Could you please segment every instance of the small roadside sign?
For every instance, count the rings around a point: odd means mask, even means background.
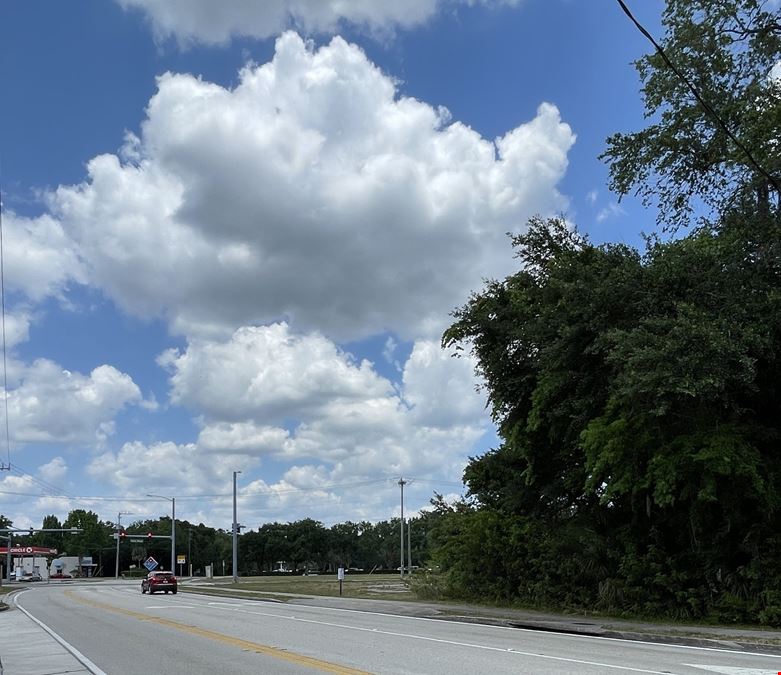
[[[151,556],[145,560],[143,564],[146,569],[151,572],[152,571],[158,566],[158,562]]]
[[[181,565],[185,564],[185,555],[183,555],[177,554],[177,564]]]

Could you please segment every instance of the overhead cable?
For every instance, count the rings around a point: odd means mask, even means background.
[[[642,34],[650,41],[665,63],[687,87],[702,106],[713,118],[727,135],[745,155],[751,164],[773,187],[777,193],[781,193],[781,188],[776,180],[755,158],[752,153],[738,138],[731,130],[719,114],[703,97],[691,82],[675,65],[670,59],[662,47],[634,16],[623,0],[616,0],[621,8]]]

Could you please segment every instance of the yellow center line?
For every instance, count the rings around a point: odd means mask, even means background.
[[[134,618],[138,620],[157,624],[240,648],[246,650],[324,672],[340,675],[370,675],[365,671],[343,666],[270,646],[252,642],[195,626],[122,608],[81,597],[72,591],[66,590],[65,595],[79,603]]]

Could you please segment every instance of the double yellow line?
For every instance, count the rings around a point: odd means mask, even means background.
[[[71,591],[67,590],[65,595],[75,601],[85,605],[174,629],[236,647],[242,650],[253,652],[324,672],[340,675],[370,675],[365,671],[347,667],[266,645],[260,644],[175,621],[113,606],[82,597]]]

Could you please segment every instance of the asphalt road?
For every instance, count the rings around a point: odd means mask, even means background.
[[[611,673],[774,675],[781,671],[781,657],[692,647],[673,646],[442,621],[341,609],[217,598],[191,594],[142,596],[137,583],[97,584],[36,587],[23,593],[16,602],[110,675],[159,674],[170,675],[288,673],[416,673],[428,675],[550,673],[600,674]]]

